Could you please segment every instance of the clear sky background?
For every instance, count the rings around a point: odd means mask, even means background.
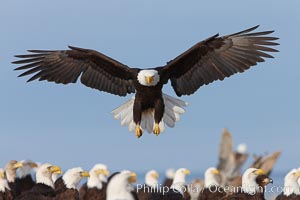
[[[263,1],[259,0],[245,1],[201,1],[197,0],[185,1],[180,0],[166,1],[115,0],[111,1],[92,0],[88,1],[61,0],[43,1],[36,0],[16,1],[1,1],[0,14],[1,33],[0,42],[0,89],[1,93],[0,108],[0,153],[0,166],[12,159],[22,159],[29,158],[36,161],[58,164],[66,168],[77,166],[89,168],[95,163],[105,163],[111,168],[117,170],[126,168],[138,171],[142,171],[152,168],[160,170],[171,167],[177,168],[183,166],[191,169],[196,173],[216,164],[220,138],[222,129],[226,127],[232,132],[236,144],[244,142],[248,144],[250,153],[261,154],[281,149],[283,153],[275,170],[283,171],[300,166],[299,153],[300,125],[300,69],[299,64],[300,0],[282,1]],[[183,96],[182,99],[190,103],[185,113],[174,129],[168,129],[158,137],[145,133],[141,139],[136,139],[134,133],[130,133],[127,127],[121,127],[120,122],[113,119],[110,111],[125,102],[129,97],[122,98],[85,87],[80,84],[72,84],[67,86],[44,82],[25,83],[26,78],[17,78],[18,72],[12,70],[17,66],[10,63],[16,54],[24,54],[26,49],[66,49],[68,45],[94,49],[110,56],[129,66],[143,68],[163,65],[197,42],[217,33],[223,35],[243,30],[258,24],[262,25],[258,31],[275,30],[274,36],[280,37],[279,53],[273,54],[276,59],[269,59],[246,72],[203,87],[191,96]],[[169,86],[164,88],[164,92],[176,96]]]

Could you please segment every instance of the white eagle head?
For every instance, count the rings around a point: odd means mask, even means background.
[[[153,86],[157,85],[157,84],[160,80],[160,75],[159,77],[158,71],[151,69],[149,70],[142,70],[138,73],[137,77],[138,81],[141,85],[148,86]]]

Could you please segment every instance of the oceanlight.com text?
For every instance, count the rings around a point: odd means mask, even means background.
[[[253,195],[256,193],[263,193],[261,192],[269,193],[280,194],[279,193],[292,191],[292,188],[280,186],[260,187],[246,187],[244,188],[240,186],[238,187],[229,186],[219,187],[213,185],[207,188],[211,193],[227,193],[231,194],[234,193],[245,192]],[[142,184],[137,184],[136,187],[136,192],[154,193],[158,193],[163,195],[171,191],[176,193],[182,193],[182,194],[186,192],[193,193],[201,193],[203,192],[205,188],[201,187],[196,187],[190,184],[185,186],[180,186],[178,185],[174,187],[162,186],[164,185],[159,184],[155,187],[150,187],[146,185]],[[251,192],[251,191],[255,191],[256,192]]]

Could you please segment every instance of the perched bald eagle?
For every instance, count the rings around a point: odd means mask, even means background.
[[[13,200],[13,195],[11,191],[7,181],[6,179],[6,175],[4,169],[0,168],[0,200]]]
[[[188,193],[187,195],[186,180],[186,176],[190,174],[190,172],[188,169],[184,168],[179,168],[181,169],[176,170],[173,182],[171,186],[167,192],[165,193],[161,193],[158,199],[156,195],[155,198],[151,199],[152,200],[185,200],[190,199],[190,197]]]
[[[14,197],[16,197],[18,195],[16,181],[17,175],[16,170],[20,168],[24,166],[23,165],[22,163],[15,160],[12,160],[8,162],[5,167],[6,176],[8,183],[9,186]]]
[[[33,200],[37,199],[41,200],[46,199],[50,199],[56,197],[56,193],[54,189],[54,184],[51,176],[52,176],[53,173],[61,174],[62,172],[60,167],[51,165],[52,164],[46,163],[45,163],[38,168],[36,174],[36,183],[31,190],[25,192],[20,195],[16,198],[14,199],[19,200]]]
[[[108,183],[106,193],[106,200],[118,200],[116,199],[125,200],[139,200],[135,191],[133,191],[132,183],[135,183],[137,178],[135,173],[127,170],[123,170],[123,171],[112,174],[108,181]]]
[[[83,200],[87,200],[91,199],[96,200],[105,200],[106,198],[107,176],[108,177],[110,173],[106,165],[102,164],[96,164],[89,172],[90,177],[88,177],[87,183],[83,184],[80,189],[80,199]]]
[[[174,168],[170,168],[166,170],[165,175],[166,176],[165,180],[164,180],[162,185],[168,187],[170,187],[172,185],[175,174],[175,172],[176,172]]]
[[[66,171],[66,172],[63,176],[56,180],[55,185],[54,183],[56,195],[56,199],[61,199],[61,200],[65,199],[72,200],[78,200],[79,198],[79,192],[77,188],[79,183],[83,177],[89,177],[89,173],[85,171],[80,167],[76,167],[78,168],[73,168]]]
[[[151,170],[147,172],[145,176],[145,182],[142,186],[142,184],[138,184],[135,190],[136,190],[137,194],[139,200],[149,200],[151,199],[153,195],[160,195],[158,180],[159,176],[158,172],[155,170]]]
[[[205,184],[203,191],[201,191],[199,195],[198,200],[205,200],[216,199],[220,199],[225,196],[226,196],[226,194],[225,190],[221,187],[220,186],[221,180],[220,171],[213,167],[206,169],[204,176],[205,180],[204,184]]]
[[[275,200],[300,200],[300,187],[298,183],[298,182],[300,175],[300,170],[294,169],[293,169],[285,176],[284,181],[284,185],[283,192],[277,196]]]
[[[265,190],[265,186],[269,184],[269,183],[273,183],[273,180],[268,177],[263,170],[255,168],[248,168],[244,173],[242,177],[242,186],[241,190],[234,194],[230,195],[227,197],[223,197],[222,200],[265,200],[264,194]]]
[[[34,54],[22,55],[17,55],[17,57],[23,59],[12,63],[16,64],[26,64],[15,69],[18,70],[27,70],[19,76],[24,76],[34,74],[28,81],[32,81],[36,79],[65,84],[71,83],[75,83],[79,77],[82,83],[86,86],[120,96],[125,96],[131,93],[136,93],[134,97],[126,103],[113,111],[114,117],[121,120],[121,125],[128,125],[130,131],[135,131],[137,138],[142,135],[144,129],[157,135],[164,131],[165,124],[170,127],[174,126],[175,122],[179,120],[179,115],[185,112],[183,108],[187,103],[169,96],[162,93],[163,86],[170,80],[173,88],[177,96],[190,95],[197,91],[201,86],[206,85],[214,81],[223,79],[239,72],[241,73],[260,62],[264,61],[263,57],[270,58],[274,57],[264,52],[276,52],[276,50],[267,46],[279,45],[273,41],[279,38],[265,36],[274,32],[272,31],[249,33],[259,27],[257,26],[234,34],[221,37],[217,34],[198,43],[174,59],[170,61],[164,66],[147,69],[131,68],[105,55],[93,50],[74,47],[70,46],[70,50],[44,51],[46,50],[28,50]]]
[[[22,163],[23,167],[19,168],[18,171],[18,176],[15,181],[17,191],[17,195],[19,195],[24,192],[30,190],[35,184],[35,180],[33,179],[31,174],[32,170],[38,167],[38,165],[30,160],[23,160],[19,162]]]

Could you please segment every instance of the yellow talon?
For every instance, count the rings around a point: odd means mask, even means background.
[[[160,134],[160,130],[159,125],[158,123],[155,123],[154,131],[153,131],[155,135],[159,136],[158,135]]]
[[[141,131],[140,125],[136,125],[136,137],[139,138],[142,136],[142,129]]]

